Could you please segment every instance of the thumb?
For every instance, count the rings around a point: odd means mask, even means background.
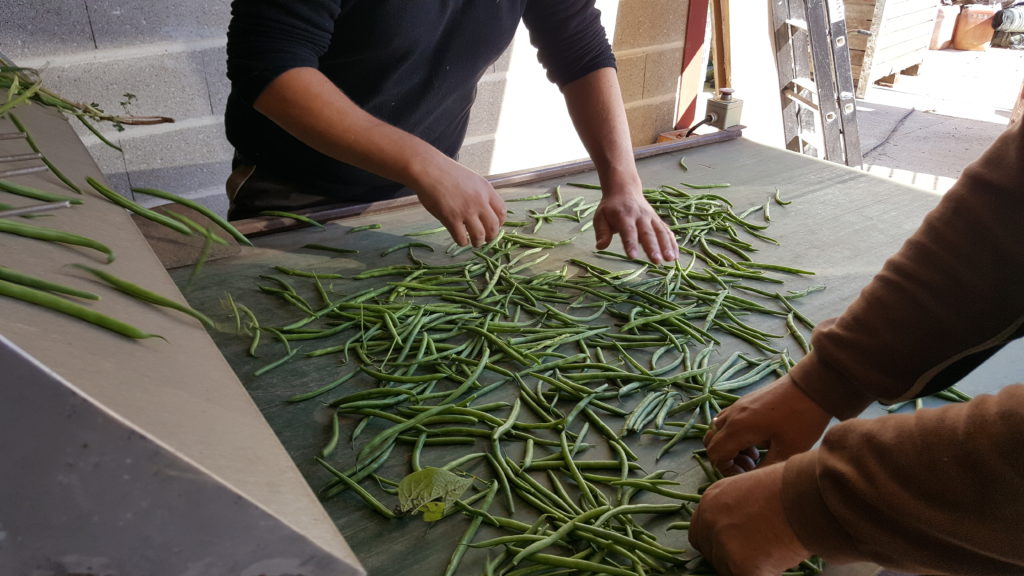
[[[602,211],[598,210],[595,214],[593,220],[593,225],[595,233],[596,244],[596,248],[600,250],[607,248],[610,245],[612,237],[612,233],[609,225]]]

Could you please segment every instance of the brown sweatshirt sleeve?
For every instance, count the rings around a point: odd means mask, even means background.
[[[830,561],[866,560],[914,573],[959,574],[1024,574],[1024,463],[1019,446],[1024,434],[1024,384],[966,403],[867,420],[848,420],[828,430],[819,449],[799,454],[785,463],[783,497],[786,515],[803,545]],[[1021,333],[1024,322],[1024,129],[1020,123],[1006,132],[972,165],[843,315],[814,332],[814,349],[791,372],[794,382],[833,415],[846,419],[856,415],[873,400],[896,401],[953,384],[959,363],[995,349]]]
[[[831,562],[870,561],[886,567],[917,574],[1024,574],[1024,459],[1019,446],[1024,435],[1024,385],[1013,385],[994,395],[979,396],[969,402],[870,420],[850,420],[831,428],[819,449],[795,456],[785,463],[783,486],[784,510],[799,539],[807,549]]]
[[[791,372],[793,382],[831,414],[841,419],[854,417],[873,401],[893,402],[949,387],[972,366],[1013,338],[1023,335],[1024,319],[1024,128],[1020,122],[999,137],[981,158],[966,168],[958,181],[926,217],[918,230],[910,237],[839,318],[821,323],[812,338],[813,351],[798,363]]]

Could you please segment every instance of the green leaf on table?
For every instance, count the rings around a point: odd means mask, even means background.
[[[404,513],[411,512],[424,512],[424,520],[429,522],[439,520],[443,517],[445,510],[471,486],[473,480],[459,475],[444,469],[427,467],[406,476],[398,484],[399,510]]]

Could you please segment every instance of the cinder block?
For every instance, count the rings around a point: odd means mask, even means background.
[[[623,100],[627,104],[643,99],[647,61],[645,53],[635,53],[625,57],[617,57],[618,78]]]
[[[490,173],[491,162],[494,152],[494,139],[490,139],[465,145],[460,149],[458,158],[460,163],[482,175],[486,175]]]
[[[92,138],[86,147],[101,172],[110,182],[114,189],[126,196],[130,195],[124,156],[123,152],[114,149]],[[116,136],[110,139],[116,145],[121,146],[122,142]]]
[[[38,59],[56,55],[95,50],[89,22],[89,15],[84,2],[69,2],[65,0],[23,0],[3,2],[0,6],[0,51],[16,63],[25,58]]]
[[[655,143],[659,133],[671,130],[674,126],[676,110],[675,100],[666,98],[647,102],[627,107],[627,119],[629,123],[632,144],[634,147],[647,145]]]
[[[643,98],[655,98],[661,96],[677,94],[679,89],[679,80],[681,73],[683,44],[679,43],[659,50],[648,52],[646,56],[646,63],[643,92]]]
[[[139,186],[157,188],[180,195],[185,195],[202,190],[222,188],[229,173],[233,150],[224,137],[222,125],[216,124],[138,137],[119,139],[114,142],[124,149],[122,153],[93,140],[87,148],[102,172],[119,193],[131,197],[130,188]]]
[[[213,115],[223,116],[227,100],[231,87],[227,75],[226,62],[227,58],[225,45],[217,48],[200,51]]]
[[[230,171],[230,163],[234,150],[227,141],[221,123],[163,133],[148,137],[126,140],[123,145],[125,153],[125,165],[133,186],[144,186],[160,188],[176,194],[222,186]]]
[[[471,110],[467,134],[468,138],[487,135],[493,135],[497,130],[507,82],[504,75],[497,75],[481,81],[477,87],[477,97]]]
[[[491,73],[500,73],[509,71],[512,52],[512,44],[505,50],[505,52],[491,65]]]
[[[613,45],[616,51],[628,50],[657,45],[683,41],[687,17],[688,3],[677,0],[620,0],[613,38]]]
[[[230,0],[176,0],[128,2],[121,0],[86,0],[97,49],[105,49],[163,42],[177,42],[225,37],[230,17]]]
[[[44,84],[49,89],[72,101],[98,104],[100,108],[111,114],[119,114],[167,116],[179,121],[191,118],[208,116],[212,114],[202,54],[194,51],[106,62],[86,63],[48,67],[41,72]],[[116,135],[116,131],[108,124],[99,124],[98,128],[106,135]],[[80,135],[84,136],[89,132],[78,122],[71,123]],[[128,98],[125,94],[132,94],[135,98]]]

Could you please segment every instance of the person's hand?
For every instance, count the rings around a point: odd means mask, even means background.
[[[810,449],[822,434],[830,421],[831,416],[795,385],[786,375],[779,380],[740,399],[720,413],[714,420],[704,439],[709,461],[723,474],[732,475],[751,470],[759,465],[766,466],[782,461],[797,453]],[[762,462],[758,463],[756,447],[766,448],[767,452]]]
[[[781,496],[783,473],[783,463],[714,482],[705,492],[691,520],[689,531],[689,543],[702,553],[719,574],[726,576],[777,576],[810,556],[810,552],[801,544],[785,516]]]
[[[608,247],[614,234],[619,234],[626,255],[630,258],[637,258],[641,249],[645,252],[649,260],[658,264],[674,261],[678,258],[679,249],[675,236],[639,191],[613,192],[606,189],[593,218],[597,249],[604,249]]]
[[[495,238],[505,220],[506,210],[504,201],[485,178],[452,160],[446,158],[432,173],[431,177],[418,187],[417,194],[423,206],[445,226],[454,241],[461,246],[469,245],[478,246]]]

